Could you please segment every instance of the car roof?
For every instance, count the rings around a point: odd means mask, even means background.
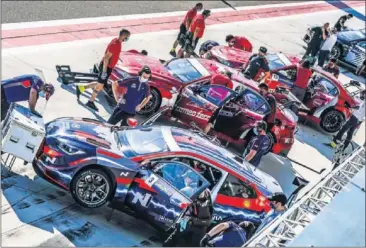
[[[337,37],[344,40],[349,41],[356,41],[365,40],[366,38],[365,33],[360,30],[349,30],[345,31],[342,31],[338,33],[337,32]]]
[[[204,138],[199,136],[199,135],[184,129],[174,127],[170,127],[173,138],[180,148],[181,150],[202,155],[205,157],[215,161],[219,164],[230,174],[236,174],[252,183],[254,183],[265,196],[269,196],[275,192],[282,192],[282,189],[277,181],[270,175],[258,169],[256,169],[251,165],[226,149],[211,142]]]

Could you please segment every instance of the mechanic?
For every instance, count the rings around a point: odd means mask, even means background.
[[[197,13],[203,9],[203,4],[201,3],[197,3],[194,7],[187,12],[183,21],[180,26],[180,31],[176,40],[175,41],[171,50],[170,53],[171,56],[176,57],[177,55],[175,50],[178,45],[181,41],[181,40],[185,40],[184,38],[186,34],[189,29],[193,19],[196,17]]]
[[[201,44],[199,51],[199,55],[204,58],[206,56],[203,56],[215,46],[219,46],[219,43],[215,41],[209,40]]]
[[[366,60],[364,60],[362,64],[357,68],[356,72],[355,72],[357,76],[359,76],[365,71],[366,67]]]
[[[110,124],[116,125],[121,120],[121,126],[127,126],[127,119],[135,116],[136,112],[138,112],[149,102],[150,98],[150,90],[148,82],[151,78],[152,74],[150,68],[147,66],[143,66],[141,70],[138,73],[138,77],[132,77],[124,80],[114,81],[112,85],[113,94],[117,104],[111,116],[107,122]]]
[[[207,246],[210,247],[240,247],[244,245],[250,238],[253,234],[255,230],[255,227],[253,223],[246,221],[241,222],[238,224],[232,221],[228,221],[219,224],[212,228],[203,238],[200,243],[200,246],[203,247]]]
[[[196,181],[193,179],[197,176],[191,171],[188,171],[188,172],[183,175],[182,175],[184,182],[185,187],[180,190],[185,195],[190,198],[195,193],[195,189],[191,187],[192,182]]]
[[[310,55],[310,56],[314,58],[317,54],[318,53],[321,46],[322,41],[324,41],[327,39],[329,32],[329,23],[325,23],[322,27],[320,26],[314,27],[310,30],[315,33],[313,34],[312,38],[308,44],[308,46],[304,55],[303,58],[304,59]]]
[[[337,134],[335,136],[330,144],[334,149],[341,140],[344,134],[347,132],[347,134],[346,138],[344,142],[344,150],[347,148],[352,139],[353,135],[355,131],[365,118],[365,106],[366,90],[363,90],[360,94],[360,105],[354,108],[353,112],[351,116],[344,124]]]
[[[192,21],[191,25],[188,32],[187,33],[185,42],[184,46],[179,49],[178,53],[178,57],[181,58],[184,56],[184,52],[187,52],[186,53],[185,57],[189,57],[191,53],[186,51],[188,50],[194,51],[198,42],[200,38],[202,38],[204,33],[205,27],[205,20],[210,16],[211,12],[210,10],[205,10],[201,13],[203,14],[198,14]]]
[[[262,46],[262,47],[259,48],[258,54],[254,54],[250,57],[249,62],[249,64],[243,73],[247,78],[259,81],[262,79],[265,80],[269,79],[271,74],[270,73],[268,61],[266,58],[267,48],[266,48]],[[263,78],[258,78],[263,70],[265,74],[264,74]]]
[[[342,29],[346,28],[345,26],[345,22],[350,19],[354,17],[353,16],[352,14],[347,14],[349,15],[344,15],[339,18],[334,27],[338,32],[342,31]]]
[[[19,102],[28,100],[29,104],[29,108],[33,114],[42,117],[42,115],[35,110],[36,105],[39,97],[45,98],[47,101],[53,95],[55,90],[52,84],[48,84],[43,81],[38,75],[27,74],[1,81],[1,121],[5,118],[9,109],[11,103]]]
[[[336,33],[337,33],[336,29],[332,29],[330,34],[323,44],[320,50],[318,58],[318,66],[323,67],[323,66],[329,55],[332,49],[336,43],[337,39],[337,37]]]
[[[243,50],[251,53],[253,48],[252,45],[247,38],[240,36],[234,36],[230,34],[231,35],[227,35],[225,40],[228,44],[228,46],[233,48]]]
[[[263,83],[262,83],[258,85],[259,91],[260,94],[265,98],[269,105],[270,105],[271,109],[270,113],[264,117],[264,120],[267,124],[267,131],[270,132],[275,124],[277,108],[277,102],[274,96],[270,93],[269,92],[269,88],[267,84]]]
[[[99,66],[99,73],[97,82],[93,82],[85,86],[76,86],[76,93],[78,101],[79,101],[80,96],[86,89],[93,88],[93,93],[90,99],[87,103],[86,106],[96,111],[99,111],[94,102],[98,94],[104,87],[108,82],[108,80],[111,74],[113,69],[117,63],[122,49],[122,43],[128,41],[131,32],[126,29],[122,29],[119,33],[118,38],[114,38],[108,45],[105,51],[104,56]]]
[[[181,219],[173,231],[165,241],[162,247],[172,247],[176,246],[185,247],[198,247],[202,238],[206,233],[207,229],[210,225],[212,220],[213,204],[211,199],[211,195],[210,190],[206,189],[189,205],[186,211]]]
[[[269,149],[271,142],[266,133],[267,128],[267,124],[263,121],[259,121],[256,126],[257,127],[253,128],[254,136],[252,136],[243,154],[244,159],[253,165],[253,166],[258,167],[260,163],[260,161],[265,152]]]
[[[329,63],[328,61],[328,65],[327,63],[323,68],[326,72],[328,72],[334,76],[334,77],[338,79],[340,72],[339,68],[336,64],[337,60],[336,58],[330,58]]]
[[[300,63],[300,67],[298,68],[296,78],[301,79],[297,85],[294,85],[292,92],[301,102],[303,101],[305,96],[309,81],[312,76],[313,73],[311,69],[310,70],[310,66],[311,68],[310,61],[306,59]]]

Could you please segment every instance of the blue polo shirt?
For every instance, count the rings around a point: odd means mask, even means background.
[[[215,42],[217,41],[208,40],[201,44],[200,50],[203,50],[208,51],[208,47],[211,46],[219,46],[219,43]]]
[[[125,93],[123,99],[119,99],[118,104],[118,108],[122,111],[130,114],[134,114],[136,113],[135,109],[142,101],[142,100],[150,95],[150,88],[148,84],[148,82],[144,83],[140,82],[139,77],[132,77],[127,79],[118,81],[120,88],[123,88]]]
[[[268,149],[270,145],[270,140],[267,135],[259,135],[254,137],[250,140],[245,156],[251,151],[249,150],[255,150],[256,152],[255,156],[253,157],[251,161],[249,161],[253,166],[258,167],[259,164],[261,159],[264,154]]]
[[[36,75],[26,74],[28,75],[23,75],[2,81],[1,84],[8,102],[10,103],[15,102],[25,101],[29,100],[30,92],[32,88],[39,92],[41,88],[44,84],[43,80],[38,76]]]
[[[230,224],[229,225],[229,228],[217,236],[210,240],[209,244],[214,244],[215,247],[240,247],[246,243],[247,241],[246,233],[244,229],[242,228],[237,224],[231,221],[230,221],[226,223]]]

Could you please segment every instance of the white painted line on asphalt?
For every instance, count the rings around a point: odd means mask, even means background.
[[[118,16],[92,17],[94,18],[82,18],[76,19],[60,20],[44,21],[32,22],[10,23],[2,24],[2,30],[11,30],[29,28],[43,27],[54,26],[75,24],[98,23],[115,21],[128,20],[141,19],[161,17],[166,17],[184,15],[187,11],[178,11],[174,12],[153,13],[147,14],[138,14]],[[306,2],[291,3],[277,4],[272,4],[257,6],[252,6],[236,7],[237,10],[244,10],[259,9],[277,7],[286,7],[306,5],[312,5],[317,4],[324,3],[324,1],[308,1]],[[234,10],[231,8],[219,8],[215,9],[211,9],[212,13],[230,11]]]

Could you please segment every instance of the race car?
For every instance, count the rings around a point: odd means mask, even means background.
[[[244,75],[234,69],[211,60],[190,58],[188,59],[173,59],[169,61],[164,61],[151,57],[129,52],[123,52],[119,61],[112,73],[111,80],[124,79],[136,75],[143,65],[148,65],[152,71],[152,78],[149,82],[152,97],[149,103],[138,113],[147,115],[155,112],[160,108],[166,106],[173,106],[173,112],[180,118],[196,122],[202,127],[203,123],[208,121],[214,110],[226,104],[227,98],[217,104],[211,103],[206,99],[197,100],[212,107],[206,110],[205,107],[192,104],[188,104],[182,105],[185,100],[177,101],[178,97],[182,95],[182,91],[192,91],[185,86],[190,86],[195,83],[202,84],[208,84],[212,75],[226,70],[232,72],[232,80],[234,84],[234,89],[238,91],[242,91],[246,88],[248,93],[251,88],[253,93],[249,96],[243,93],[241,97],[248,96],[252,102],[246,104],[255,104],[251,107],[242,105],[237,105],[238,109],[242,109],[239,116],[243,117],[239,123],[240,125],[238,130],[232,130],[234,133],[216,132],[219,137],[229,143],[235,144],[239,147],[243,148],[242,144],[247,141],[245,138],[256,123],[263,118],[265,114],[269,111],[269,107],[265,102],[264,98],[257,93],[258,89],[257,84],[253,81],[246,79]],[[272,152],[279,154],[287,154],[291,148],[294,141],[295,129],[297,120],[289,110],[285,108],[280,108],[277,112],[277,125],[269,132],[269,136],[273,144],[271,147]],[[70,66],[55,66],[63,83],[83,82],[87,76],[93,75],[95,79],[96,74],[90,74],[75,72],[71,72]],[[105,88],[107,95],[112,98],[113,94],[110,86]],[[204,114],[193,117],[188,114],[197,111]],[[263,109],[255,109],[256,104],[263,105]],[[178,115],[179,110],[186,112]],[[98,67],[94,66],[95,73]],[[231,90],[229,94],[234,94]]]
[[[363,62],[366,58],[366,42],[365,29],[361,30],[354,30],[342,31],[337,34],[337,41],[331,52],[331,56],[337,58],[339,62],[340,62],[346,66],[351,68],[355,70],[360,66],[361,66]],[[366,73],[366,71],[363,72]]]
[[[282,188],[273,177],[252,166],[224,148],[213,143],[201,135],[181,128],[166,126],[153,126],[142,124],[137,127],[116,127],[93,119],[64,117],[56,119],[46,124],[46,136],[37,154],[37,158],[33,164],[35,172],[42,178],[71,193],[76,202],[87,208],[98,208],[109,202],[110,207],[131,213],[146,220],[156,227],[161,230],[167,230],[174,225],[186,208],[204,189],[211,189],[214,206],[213,221],[230,220],[240,221],[248,220],[258,224],[270,207],[267,197],[276,192],[282,192]]]
[[[335,133],[340,129],[344,122],[350,115],[351,108],[358,105],[358,101],[355,97],[361,90],[361,85],[354,81],[350,84],[344,85],[332,75],[319,67],[313,67],[313,78],[307,82],[303,83],[304,78],[300,76],[303,69],[299,64],[300,58],[282,53],[271,53],[266,55],[272,77],[268,84],[277,101],[283,104],[290,102],[298,102],[303,104],[299,108],[303,110],[299,112],[295,110],[303,119],[309,120],[319,125],[321,129],[329,133]],[[223,54],[231,54],[235,52],[236,56],[236,60],[229,59],[235,56],[226,56],[227,60],[226,64],[236,65],[235,69],[245,69],[248,63],[251,53],[225,48],[221,49],[214,47],[211,51],[217,59],[219,53],[214,49],[218,49]],[[300,97],[297,93],[299,90],[304,92],[304,97]],[[350,92],[351,87],[356,89]],[[301,85],[307,85],[306,89]]]

